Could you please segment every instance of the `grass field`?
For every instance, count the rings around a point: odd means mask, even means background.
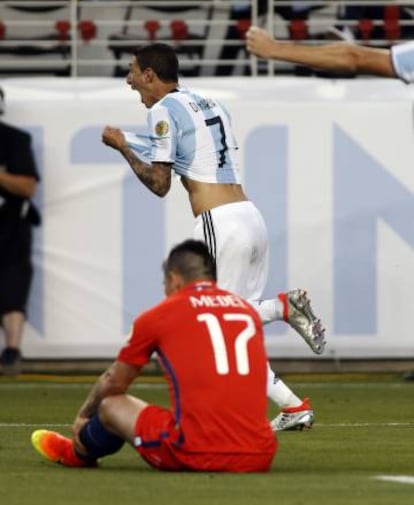
[[[284,377],[298,394],[311,397],[316,419],[315,428],[306,432],[283,432],[278,435],[279,449],[270,474],[230,475],[217,474],[161,473],[149,468],[130,447],[126,446],[117,454],[103,460],[98,469],[69,469],[43,461],[30,446],[30,432],[40,427],[48,427],[68,434],[71,421],[90,385],[79,378],[52,378],[42,382],[35,377],[0,381],[0,505],[7,505],[165,505],[265,505],[269,504],[286,505],[414,505],[414,384],[389,375],[370,376],[326,376]],[[151,402],[168,404],[165,384],[138,382],[133,388],[133,393]],[[380,476],[406,476],[408,482],[380,480]],[[275,407],[269,405],[269,415],[275,415]]]

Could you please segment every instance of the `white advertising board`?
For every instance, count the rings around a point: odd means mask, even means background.
[[[242,155],[242,173],[246,192],[265,215],[271,242],[271,268],[265,297],[295,287],[305,287],[327,326],[326,358],[412,357],[414,353],[412,326],[414,273],[414,161],[413,88],[396,81],[378,79],[335,81],[300,78],[183,79],[183,85],[205,91],[228,106]],[[101,133],[106,124],[140,132],[146,131],[146,109],[122,79],[23,79],[3,80],[7,101],[6,121],[30,131],[42,179],[36,198],[43,215],[43,226],[35,230],[35,272],[23,349],[25,357],[48,357],[111,358],[124,341],[134,316],[162,299],[161,263],[171,245],[192,235],[193,218],[184,190],[176,180],[169,195],[162,200],[151,194],[133,175],[121,156],[101,143]],[[282,322],[266,326],[268,352],[271,357],[314,357],[304,341]]]

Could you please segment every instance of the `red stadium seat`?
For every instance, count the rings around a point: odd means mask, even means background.
[[[145,29],[148,33],[148,39],[153,42],[156,38],[156,33],[159,29],[160,27],[160,23],[156,20],[149,20],[145,22],[144,27]]]
[[[0,23],[0,40],[5,38],[6,31],[6,27],[4,23],[1,20]]]
[[[97,30],[96,26],[94,22],[89,20],[83,20],[79,22],[78,27],[79,30],[83,41],[88,42],[94,38],[96,37]]]
[[[396,40],[400,38],[401,32],[401,28],[400,24],[398,20],[384,20],[384,30],[385,38],[390,41]]]
[[[55,24],[55,28],[58,33],[58,40],[63,41],[61,42],[66,41],[68,40],[70,36],[69,32],[70,32],[71,25],[69,21],[65,20],[57,20]]]
[[[238,32],[241,39],[245,39],[247,31],[248,31],[251,25],[251,20],[249,19],[241,19],[237,21],[236,28]]]
[[[171,21],[170,26],[172,33],[172,37],[175,42],[187,39],[188,37],[189,32],[188,27],[185,21],[179,20],[175,20]]]
[[[306,21],[303,19],[292,19],[289,24],[289,31],[290,37],[292,40],[299,41],[304,40],[308,38],[308,29]]]
[[[392,41],[400,38],[401,34],[400,17],[400,7],[397,5],[388,5],[384,7],[384,17],[383,21],[384,25],[384,35],[387,40]]]
[[[386,5],[384,8],[384,19],[390,20],[394,20],[395,21],[400,19],[400,7],[397,5]]]
[[[366,41],[370,40],[374,27],[374,22],[370,19],[360,19],[358,22],[358,28],[360,35],[361,40]]]

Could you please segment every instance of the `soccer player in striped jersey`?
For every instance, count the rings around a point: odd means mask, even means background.
[[[398,78],[407,83],[414,83],[414,41],[397,44],[388,49],[368,47],[355,44],[342,42],[319,45],[311,45],[281,42],[272,38],[265,30],[252,26],[247,33],[246,40],[246,46],[249,52],[261,58],[280,60],[328,71],[355,74],[367,74]]]
[[[103,132],[103,142],[121,153],[141,182],[156,195],[163,197],[170,191],[172,172],[180,176],[182,184],[187,191],[195,221],[194,238],[205,241],[216,262],[219,287],[236,293],[248,300],[255,306],[264,324],[276,320],[285,320],[302,336],[315,353],[322,354],[325,344],[324,329],[319,319],[314,315],[305,291],[298,289],[284,293],[272,300],[260,300],[268,275],[268,239],[266,227],[261,214],[243,191],[239,170],[238,147],[231,128],[231,119],[225,108],[215,99],[181,87],[178,82],[178,59],[173,49],[166,44],[154,43],[137,49],[132,57],[127,82],[131,88],[139,93],[142,102],[148,110],[149,145],[139,139],[135,142],[131,134],[109,126]],[[275,430],[311,427],[314,417],[308,399],[301,401],[268,366],[268,394],[282,410],[272,424]]]

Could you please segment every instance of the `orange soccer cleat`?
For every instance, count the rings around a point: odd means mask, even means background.
[[[63,436],[56,432],[43,429],[32,432],[31,441],[36,451],[47,460],[58,463],[65,466],[74,467],[78,467],[95,466],[96,464],[82,459],[75,453],[72,439]]]

